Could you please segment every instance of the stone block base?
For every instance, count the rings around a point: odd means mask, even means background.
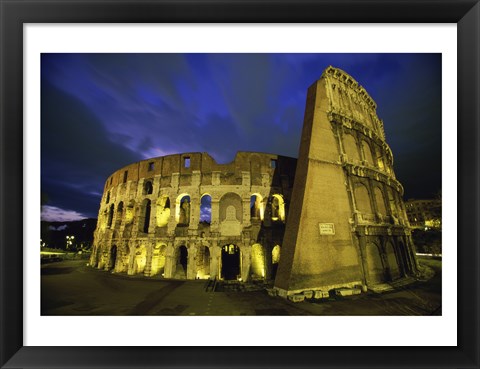
[[[356,288],[340,288],[335,290],[335,294],[338,296],[347,296],[356,295],[361,293],[361,290]]]
[[[314,291],[314,298],[316,299],[320,299],[329,298],[329,292],[327,291],[316,290],[318,291]]]
[[[288,298],[290,301],[295,302],[303,302],[305,300],[305,296],[302,294],[297,294],[295,295],[289,295]]]

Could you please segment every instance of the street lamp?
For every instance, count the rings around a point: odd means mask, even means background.
[[[66,249],[68,250],[73,243],[73,241],[75,237],[73,236],[71,236],[67,235],[66,238]]]

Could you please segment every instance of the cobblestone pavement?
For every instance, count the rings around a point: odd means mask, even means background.
[[[436,274],[426,282],[416,282],[393,291],[378,294],[369,292],[359,295],[293,303],[282,298],[269,296],[265,289],[255,288],[237,291],[226,289],[221,292],[207,292],[207,281],[197,281],[166,280],[155,278],[134,277],[97,270],[87,267],[85,261],[66,261],[42,265],[41,278],[42,315],[182,315],[186,316],[265,315],[441,315],[441,261],[432,259],[420,259],[421,263],[429,266]]]

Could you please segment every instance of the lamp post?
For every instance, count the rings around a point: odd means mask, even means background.
[[[66,239],[66,248],[67,250],[72,246],[74,238],[76,237],[72,236],[68,236],[67,234]]]

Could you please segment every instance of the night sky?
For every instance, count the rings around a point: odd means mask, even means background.
[[[184,152],[209,152],[220,164],[232,161],[237,151],[257,151],[297,157],[303,120],[307,88],[319,78],[323,70],[330,65],[340,68],[351,75],[363,86],[378,105],[377,114],[384,122],[387,141],[393,151],[395,174],[406,190],[404,198],[432,198],[441,188],[441,54],[41,54],[41,191],[46,202],[42,209],[42,220],[68,221],[97,216],[101,196],[107,177],[118,169],[130,163],[153,157]]]

